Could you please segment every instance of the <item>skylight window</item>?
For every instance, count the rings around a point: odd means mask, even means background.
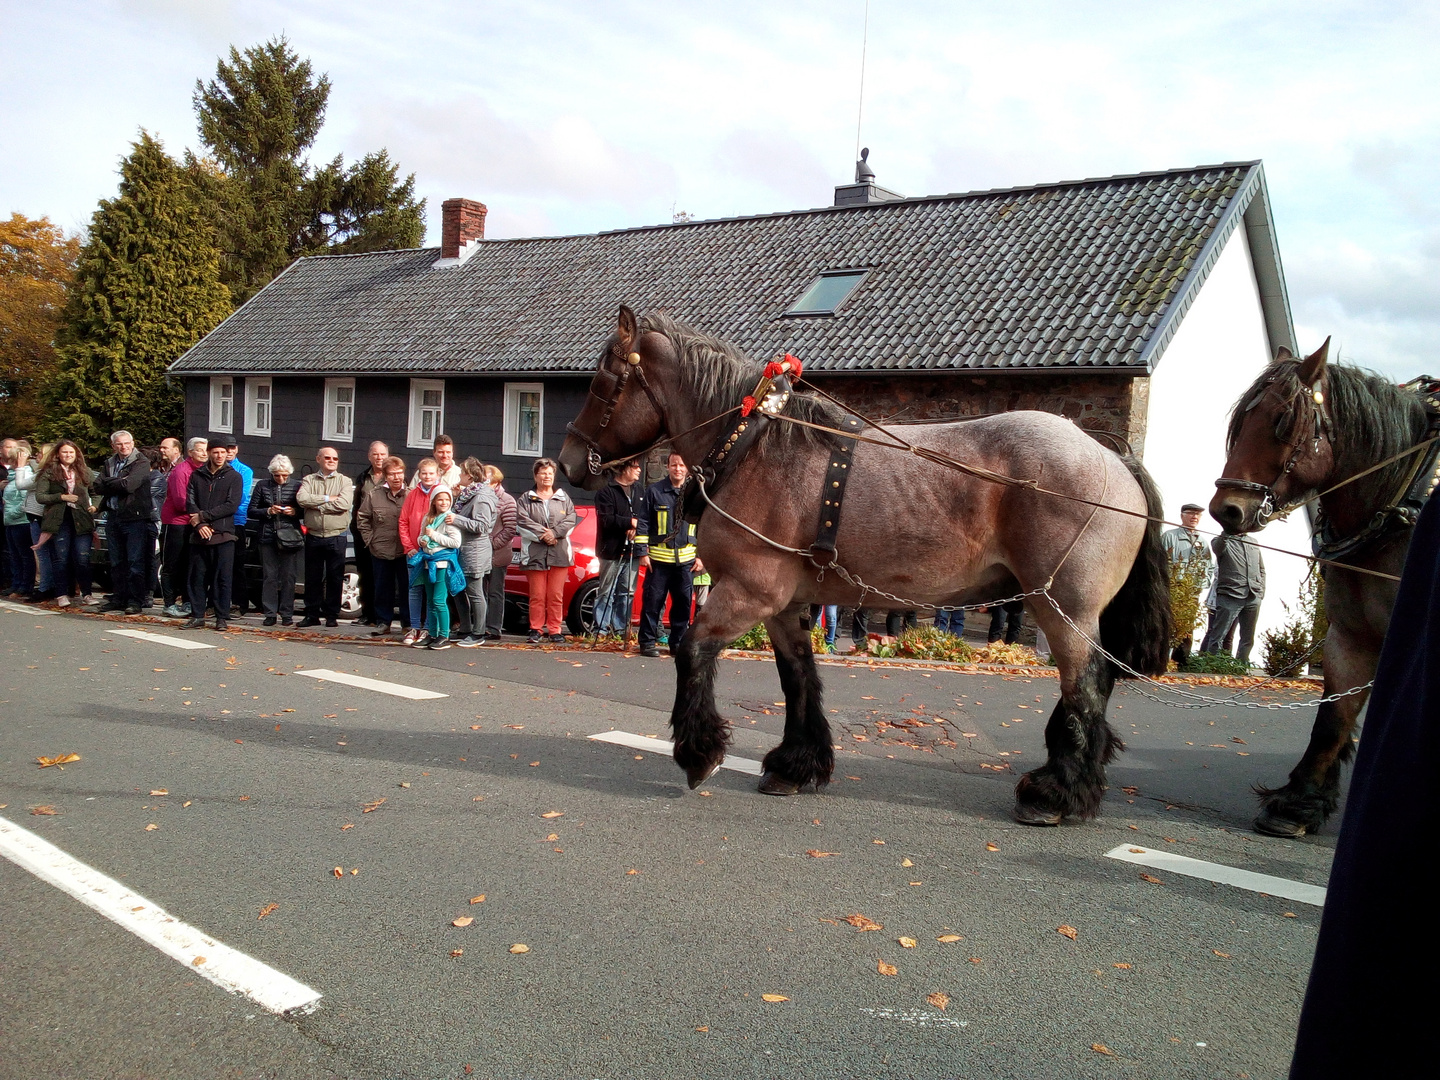
[[[869,271],[861,269],[823,272],[811,285],[787,313],[791,315],[833,314],[851,295]]]

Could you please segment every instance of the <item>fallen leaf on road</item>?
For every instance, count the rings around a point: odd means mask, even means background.
[[[1287,912],[1282,913],[1282,917],[1289,918],[1297,918],[1296,913],[1287,911]]]
[[[1102,1043],[1095,1043],[1090,1045],[1093,1052],[1109,1056],[1116,1056],[1114,1051],[1113,1051]]]
[[[449,954],[451,958],[458,958],[462,956],[464,951],[463,949],[455,949],[451,950]]]
[[[630,875],[636,875],[639,873],[637,869],[631,868],[626,871],[627,876]]]
[[[982,959],[978,957],[971,957],[967,960],[973,964],[982,964]]]
[[[398,787],[404,788],[408,788],[411,786],[409,782],[400,782]]]
[[[897,939],[898,944],[903,948],[908,949],[913,949],[917,947],[918,943],[916,939],[909,937],[901,937]]]
[[[337,866],[332,871],[333,875],[337,878],[341,878],[345,875],[342,867]]]
[[[462,916],[452,920],[452,926],[459,927],[465,927],[469,925],[474,921],[472,916]]]
[[[559,840],[558,834],[551,833],[541,842],[553,842]]]
[[[1212,949],[1212,953],[1218,957],[1228,959],[1232,958],[1231,954],[1226,953],[1221,951]]]
[[[1121,789],[1126,795],[1134,795],[1138,794],[1138,787],[1132,786],[1126,786]]]
[[[1133,847],[1128,850],[1132,853],[1144,853],[1144,848]]]
[[[263,919],[270,914],[278,909],[279,904],[271,902],[261,909],[258,915],[258,919]]]
[[[528,953],[530,950],[529,946],[521,943],[516,943],[509,947],[509,952],[513,954],[519,954]]]
[[[250,796],[247,795],[239,797],[239,801],[250,801]]]
[[[1078,932],[1075,927],[1067,925],[1062,925],[1057,928],[1057,933],[1073,941],[1077,940]]]
[[[187,800],[182,804],[182,808],[192,806],[192,802]]]
[[[346,823],[341,826],[341,831],[348,830],[354,828],[354,823]]]
[[[902,858],[901,866],[906,868],[913,867],[913,862],[908,857],[903,859]]]
[[[480,894],[469,899],[469,903],[472,905],[486,901],[486,894]]]
[[[352,876],[358,875],[359,871],[359,868],[352,868],[348,873]]]
[[[883,925],[873,921],[862,914],[858,913],[843,917],[843,921],[856,928],[858,932],[873,931],[879,931],[884,929]]]
[[[541,816],[542,818],[549,819],[557,818],[564,815],[564,811],[553,810],[543,813]]]
[[[698,794],[703,797],[712,797],[713,792],[708,791],[700,791]]]
[[[1128,825],[1129,829],[1138,831],[1139,827],[1133,824]]]
[[[943,943],[954,943],[964,940],[963,936],[956,934],[946,934],[937,937],[936,941]]]
[[[871,844],[878,845],[884,845],[885,841],[881,839],[873,839]]]
[[[164,672],[168,669],[159,668],[153,668],[152,671],[157,672]]]
[[[1141,880],[1151,883],[1158,884],[1163,884],[1162,880],[1147,873],[1141,873],[1139,876]]]
[[[69,763],[80,760],[80,755],[75,753],[65,753],[67,754],[56,755],[52,757],[39,757],[36,759],[41,768],[45,768],[55,766],[59,766],[63,769],[63,765]]]
[[[860,781],[862,777],[856,776],[847,775],[845,778],[852,781]]]
[[[700,1026],[695,1028],[696,1032],[704,1033],[708,1033],[710,1029],[708,1026]]]
[[[1236,743],[1242,745],[1247,745],[1245,740],[1238,737],[1232,737],[1230,742]]]
[[[918,886],[922,885],[922,881],[912,881],[908,883],[911,886]]]
[[[809,857],[816,858],[824,858],[838,855],[838,852],[821,851],[816,849],[809,849],[806,853]]]
[[[1125,970],[1131,969],[1132,965],[1126,962],[1118,962],[1111,965],[1115,968]]]
[[[978,733],[974,733],[962,732],[961,735],[966,738],[974,738],[978,737]]]
[[[481,725],[470,725],[470,730],[477,730],[475,731],[481,730]]]
[[[525,725],[510,724],[506,724],[505,727],[516,730],[523,730]]]
[[[471,801],[479,802],[480,801],[484,801],[485,797],[483,796],[474,796]]]
[[[207,958],[203,956],[196,956],[192,961],[192,966],[198,966],[202,965],[206,962]]]
[[[762,994],[761,996],[763,1001],[773,1003],[782,1002],[790,1000],[787,996],[776,994]]]
[[[529,767],[535,767],[539,766],[540,762],[535,760],[534,762],[529,763]]]
[[[145,826],[145,831],[153,831],[158,830],[159,826],[155,823],[150,823]]]
[[[999,845],[993,842],[986,842],[986,851],[997,852],[1000,850]]]
[[[154,789],[149,792],[150,796],[168,796],[169,792],[165,789]]]
[[[323,718],[337,718],[339,714],[324,714]]]
[[[889,964],[882,960],[877,960],[877,972],[882,975],[889,976],[894,976],[898,975],[898,969],[896,966]]]
[[[387,801],[386,797],[381,797],[369,803],[362,804],[362,812],[367,813],[371,812]]]
[[[55,816],[58,812],[53,806],[47,805],[30,807],[30,814],[37,816]]]
[[[947,1008],[950,1000],[947,994],[938,991],[927,995],[926,1001],[934,1007],[944,1012]]]

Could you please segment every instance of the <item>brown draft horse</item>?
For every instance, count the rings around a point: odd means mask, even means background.
[[[838,527],[836,562],[864,586],[906,598],[903,607],[979,603],[1046,587],[1074,628],[1040,595],[1026,601],[1050,643],[1060,672],[1061,697],[1046,727],[1047,762],[1019,779],[1015,817],[1024,824],[1057,825],[1065,816],[1094,817],[1103,798],[1106,765],[1123,746],[1104,715],[1119,670],[1092,647],[1090,640],[1141,673],[1163,672],[1169,637],[1168,562],[1159,541],[1160,496],[1142,466],[1099,445],[1068,420],[1043,412],[1016,412],[967,422],[908,426],[909,439],[962,461],[1017,478],[1041,478],[1048,488],[1132,512],[1120,513],[947,469],[907,452],[861,442],[855,447]],[[833,569],[822,573],[811,559],[775,546],[809,551],[820,525],[821,489],[839,443],[833,435],[755,411],[758,434],[706,487],[713,500],[698,523],[698,551],[715,580],[708,602],[675,650],[677,691],[671,718],[675,759],[694,788],[715,772],[725,753],[730,727],[714,707],[714,683],[719,653],[758,622],[768,629],[787,702],[783,740],[765,756],[761,792],[786,796],[830,781],[835,758],[808,629],[810,603],[862,605],[867,593]],[[763,368],[728,345],[657,313],[640,320],[623,306],[582,409],[558,458],[570,482],[593,490],[606,482],[601,465],[664,444],[678,450],[693,469],[735,425],[737,405],[756,388]],[[816,394],[796,391],[784,403],[782,415],[833,429],[845,423],[845,413]]]
[[[1259,530],[1271,517],[1355,476],[1357,480],[1319,498],[1319,554],[1343,564],[1323,567],[1325,611],[1329,626],[1323,647],[1325,697],[1368,684],[1373,679],[1399,581],[1351,570],[1351,566],[1399,577],[1410,541],[1415,516],[1396,505],[1415,480],[1424,455],[1416,452],[1364,477],[1356,476],[1424,441],[1430,429],[1431,418],[1421,398],[1359,368],[1327,363],[1328,341],[1301,361],[1282,348],[1276,359],[1242,395],[1231,416],[1225,472],[1208,509],[1228,533]],[[1353,757],[1352,731],[1369,691],[1320,704],[1308,747],[1283,788],[1257,789],[1262,807],[1253,827],[1269,835],[1295,838],[1319,829],[1338,804],[1342,766]],[[1423,491],[1429,478],[1418,477]]]

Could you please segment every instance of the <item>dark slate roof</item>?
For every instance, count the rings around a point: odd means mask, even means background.
[[[326,373],[545,373],[590,371],[622,301],[641,313],[661,307],[699,329],[728,339],[759,358],[788,347],[814,371],[1058,369],[1148,370],[1163,351],[1224,241],[1243,220],[1249,233],[1273,345],[1294,343],[1260,163],[1247,162],[1030,187],[632,229],[568,237],[485,241],[462,266],[435,267],[436,248],[301,259],[172,365],[174,374]],[[869,267],[864,283],[834,316],[783,317],[821,270]]]

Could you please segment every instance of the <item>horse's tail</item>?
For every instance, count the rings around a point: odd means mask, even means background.
[[[1163,504],[1159,489],[1144,466],[1133,456],[1126,455],[1121,458],[1144,492],[1149,517],[1142,542],[1126,581],[1101,614],[1099,622],[1101,643],[1108,652],[1134,670],[1147,675],[1162,675],[1167,668],[1173,627],[1169,583],[1170,561],[1160,539]],[[1131,677],[1112,663],[1113,675],[1118,678]]]

